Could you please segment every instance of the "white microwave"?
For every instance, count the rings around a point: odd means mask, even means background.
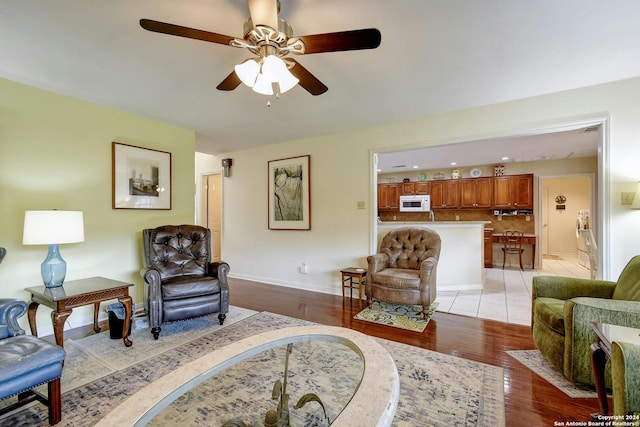
[[[400,212],[423,212],[430,211],[430,195],[410,195],[408,196],[400,196]]]

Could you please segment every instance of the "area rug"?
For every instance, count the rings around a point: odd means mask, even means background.
[[[507,351],[508,354],[563,392],[571,398],[593,398],[597,397],[595,390],[585,385],[575,384],[571,382],[554,366],[546,360],[539,350],[535,349],[533,350],[517,350]]]
[[[504,373],[501,368],[386,340],[376,338],[392,356],[398,369],[400,380],[400,398],[393,426],[412,427],[424,425],[437,426],[505,426],[504,393],[503,389]],[[287,327],[309,325],[313,323],[266,312],[262,312],[204,335],[194,340],[150,357],[145,360],[64,393],[62,399],[63,411],[61,426],[91,426],[140,389],[186,363],[232,342],[266,331]],[[36,404],[0,420],[1,425],[48,426],[46,408],[40,404]],[[117,346],[105,346],[105,352],[100,359],[110,360],[109,350]],[[233,379],[220,379],[220,388],[224,390]],[[201,409],[206,412],[207,402],[197,398],[195,404],[205,406]],[[250,389],[246,400],[250,400],[254,392]]]
[[[427,319],[425,321],[422,311],[422,306],[416,305],[410,305],[396,304],[375,300],[371,304],[354,316],[355,319],[367,321],[408,330],[418,332],[423,332],[437,307],[439,303],[435,302],[429,307]]]

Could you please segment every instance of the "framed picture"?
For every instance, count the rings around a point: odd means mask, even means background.
[[[310,155],[303,156],[270,161],[268,163],[268,228],[274,230],[311,230],[310,171]]]
[[[112,209],[148,209],[171,210],[171,153],[114,142],[112,142]]]

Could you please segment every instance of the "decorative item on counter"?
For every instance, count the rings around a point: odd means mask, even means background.
[[[560,194],[555,198],[556,206],[556,210],[565,210],[566,208],[566,204],[565,206],[566,201],[566,197],[564,195]]]
[[[434,180],[440,180],[445,179],[445,175],[443,173],[439,172],[433,175],[433,177]]]
[[[410,182],[410,178],[403,178],[403,183],[407,183]]]
[[[461,175],[459,170],[456,169],[452,171],[451,176],[452,179],[457,179],[461,178]]]
[[[498,164],[494,166],[494,176],[502,176],[504,175],[505,167],[503,164]]]
[[[480,177],[482,174],[481,170],[479,168],[475,168],[470,171],[470,177],[475,178]]]
[[[426,181],[427,179],[427,174],[425,173],[419,173],[417,176],[417,180],[420,181]]]

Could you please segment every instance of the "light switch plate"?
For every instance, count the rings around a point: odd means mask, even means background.
[[[357,201],[357,209],[365,209],[365,201]]]
[[[622,192],[622,200],[621,204],[624,205],[631,205],[633,202],[635,196],[635,192]]]

